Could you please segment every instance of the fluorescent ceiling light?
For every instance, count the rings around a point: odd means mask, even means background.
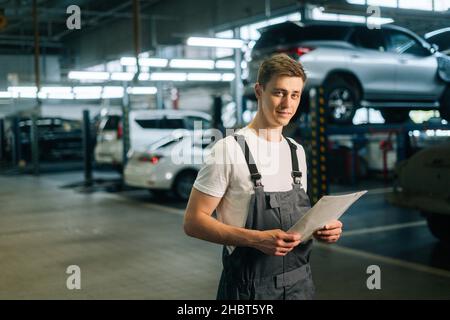
[[[379,25],[386,24],[394,22],[394,20],[390,18],[382,18],[372,17],[368,17],[367,22],[370,24],[375,25]]]
[[[102,87],[100,86],[76,86],[74,87],[73,88],[73,92],[77,94],[78,93],[101,93],[102,89]]]
[[[138,95],[149,95],[156,94],[157,92],[157,88],[155,87],[130,87],[126,90],[129,94]]]
[[[153,81],[186,81],[187,75],[186,73],[180,73],[160,72],[150,73],[150,79]]]
[[[107,72],[99,72],[79,71],[70,71],[68,75],[69,80],[70,79],[81,80],[108,80],[110,76],[111,75]]]
[[[124,88],[120,86],[105,86],[104,88],[103,86],[102,97],[102,98],[106,99],[107,98],[122,98],[124,94]]]
[[[150,58],[147,57],[143,58],[139,58],[139,62],[140,66],[157,67],[166,67],[168,63],[168,59],[156,58]],[[124,66],[136,66],[136,59],[133,57],[124,57],[120,59],[120,63]]]
[[[187,80],[190,81],[221,81],[222,77],[220,73],[189,73],[187,76]]]
[[[140,73],[138,79],[141,81],[148,81],[150,78],[150,74],[148,73]]]
[[[37,94],[37,88],[34,86],[22,86],[24,87],[16,86],[12,86],[7,88],[8,92],[12,92],[11,93],[14,98],[19,98],[17,97],[24,98],[36,98]]]
[[[41,94],[42,93],[49,94],[54,94],[58,93],[62,94],[67,93],[71,93],[72,91],[72,87],[68,87],[50,86],[45,86],[40,89]]]
[[[75,99],[100,99],[101,97],[102,87],[100,86],[80,86],[78,87],[73,87],[73,91],[75,95]]]
[[[135,66],[136,64],[136,58],[132,57],[122,57],[120,60],[121,65],[126,66]]]
[[[432,0],[410,1],[412,0],[407,1],[403,0],[399,0],[398,8],[410,9],[423,10],[431,11],[433,8]]]
[[[185,68],[192,69],[196,68],[205,69],[214,69],[214,61],[212,60],[204,60],[184,59],[172,59],[170,62],[169,66],[172,68]]]
[[[238,39],[229,39],[217,38],[195,37],[189,37],[187,40],[187,45],[192,46],[218,47],[227,48],[242,48],[244,43],[242,40]]]
[[[133,79],[134,75],[134,73],[128,72],[115,72],[111,74],[111,80],[118,81],[130,81]]]
[[[222,75],[222,81],[233,81],[235,77],[235,74],[231,73],[225,73],[223,74]]]
[[[35,92],[22,92],[20,93],[19,94],[20,98],[35,98],[37,97],[37,93]]]
[[[101,94],[75,94],[75,98],[73,99],[80,100],[97,100],[102,98]]]
[[[54,92],[50,93],[48,92],[44,92],[40,91],[37,96],[41,99],[52,99],[65,100],[69,100],[74,99],[74,94],[71,92]]]
[[[234,69],[235,67],[235,62],[232,60],[219,60],[215,62],[215,67],[219,69]]]
[[[48,99],[53,99],[70,100],[75,98],[75,97],[73,93],[62,94],[60,93],[53,93],[55,94],[50,94],[48,95]]]

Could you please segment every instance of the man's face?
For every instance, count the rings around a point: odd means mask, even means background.
[[[258,82],[255,86],[255,93],[258,100],[259,110],[269,126],[273,128],[275,127],[286,126],[294,115],[299,105],[301,94],[303,87],[303,81],[300,77],[280,76],[273,76],[270,81],[266,84],[264,89]]]

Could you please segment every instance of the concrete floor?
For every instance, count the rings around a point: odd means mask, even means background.
[[[61,188],[83,179],[82,172],[47,174],[38,177],[23,175],[0,176],[0,299],[214,299],[221,267],[219,246],[187,237],[182,231],[183,209],[185,205],[170,198],[155,200],[146,190],[129,190],[117,192],[100,191],[85,194],[76,188]],[[315,244],[312,256],[312,268],[317,290],[317,299],[450,299],[450,250],[433,238],[419,213],[392,207],[383,200],[386,190],[370,185],[371,191],[350,209],[342,218],[345,228],[344,235],[337,245]],[[72,265],[80,266],[81,273],[81,290],[70,290],[66,288],[67,268]],[[368,290],[366,283],[369,274],[365,272],[370,264],[381,267],[381,290]]]

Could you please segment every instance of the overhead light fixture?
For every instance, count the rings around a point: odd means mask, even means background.
[[[187,78],[188,81],[221,81],[222,77],[223,76],[219,73],[188,73]]]
[[[205,60],[185,59],[172,59],[168,65],[172,68],[180,68],[193,69],[197,68],[204,69],[214,69],[214,61],[212,60]]]
[[[161,72],[150,73],[150,80],[155,81],[186,81],[187,77],[187,74],[185,73],[162,72]]]
[[[196,37],[189,37],[187,40],[187,45],[192,46],[216,47],[225,48],[242,48],[244,44],[243,40],[239,39],[230,39],[218,38]]]
[[[73,92],[72,91],[72,87],[49,86],[45,86],[40,89],[40,92],[48,94],[59,93],[63,93],[61,94]]]
[[[235,62],[232,60],[219,60],[215,62],[215,67],[219,69],[234,69],[235,67]]]
[[[33,86],[22,86],[24,87],[18,86],[12,86],[7,88],[7,91],[12,93],[13,98],[19,98],[17,97],[24,98],[36,98],[37,94],[37,87]]]
[[[235,74],[231,73],[225,73],[223,74],[222,75],[222,81],[227,81],[225,82],[233,81],[235,78]]]
[[[155,87],[129,87],[127,90],[128,93],[134,95],[149,95],[156,94],[157,92],[157,88]]]
[[[75,99],[99,99],[101,98],[102,88],[101,86],[79,86],[77,87],[73,87],[73,91],[75,95]]]
[[[136,58],[132,57],[122,57],[120,60],[120,64],[124,66],[135,66],[136,64]]]
[[[42,87],[37,96],[41,99],[72,99],[75,97],[74,96],[72,92],[72,87],[49,86],[48,86],[43,86],[45,87]]]
[[[155,67],[166,67],[168,63],[168,59],[156,58],[151,58],[146,57],[142,58],[139,58],[139,62],[140,66]],[[136,58],[132,57],[123,57],[120,59],[120,63],[124,66],[136,66]]]
[[[41,90],[38,94],[38,97],[41,99],[46,99],[69,100],[74,99],[74,95],[72,92],[62,93],[61,92],[49,93],[41,92]]]
[[[111,75],[107,72],[101,72],[81,71],[70,71],[68,75],[69,80],[70,79],[79,80],[108,80],[110,76]]]
[[[141,81],[148,81],[150,78],[150,74],[148,73],[140,73],[138,79]]]
[[[104,99],[122,98],[124,94],[124,88],[120,86],[105,86],[103,88],[101,97]]]

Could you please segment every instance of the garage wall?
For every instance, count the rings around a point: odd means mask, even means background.
[[[34,84],[35,79],[34,76],[34,55],[0,55],[0,91],[1,91],[12,85],[29,85]],[[60,65],[58,56],[40,56],[41,81],[50,82],[56,82],[60,81]],[[9,75],[12,81],[8,82],[8,74],[14,74],[13,76]]]

